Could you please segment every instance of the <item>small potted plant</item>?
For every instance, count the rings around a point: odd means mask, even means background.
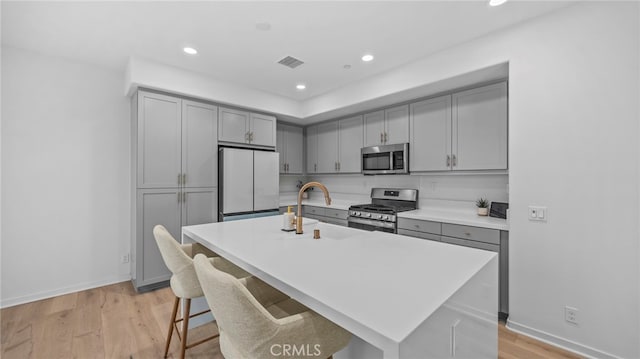
[[[487,216],[488,214],[488,209],[489,203],[486,198],[480,198],[476,201],[477,211],[479,216]]]
[[[308,199],[308,191],[313,190],[312,186],[311,188],[307,188],[303,194],[302,198],[304,199]],[[301,189],[304,184],[302,180],[298,180],[298,182],[296,186],[298,189],[299,190]]]

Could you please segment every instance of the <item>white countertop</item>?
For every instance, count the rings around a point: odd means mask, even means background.
[[[401,218],[407,218],[421,220],[425,220],[464,225],[500,230],[508,231],[509,227],[508,220],[486,216],[478,216],[476,212],[475,208],[462,208],[440,207],[433,206],[431,207],[425,207],[412,211],[402,212],[397,215]],[[353,200],[336,198],[332,197],[332,204],[329,206],[326,205],[323,197],[316,197],[308,199],[303,199],[302,205],[306,205],[347,210],[352,205],[371,202],[366,200]],[[291,205],[294,212],[297,204],[297,197],[289,194],[280,197],[280,206],[284,206]]]
[[[308,220],[301,235],[281,231],[282,220],[281,215],[237,221],[207,224],[183,227],[183,235],[201,243],[348,330],[366,340],[388,343],[400,343],[471,278],[497,255],[493,252],[379,232],[370,232]],[[312,237],[314,228],[320,229],[321,238],[315,241]]]

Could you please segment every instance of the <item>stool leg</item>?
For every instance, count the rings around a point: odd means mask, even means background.
[[[175,322],[176,319],[179,302],[180,299],[177,297],[175,297],[172,313],[171,320],[169,324],[169,328],[166,343],[164,355],[164,358],[166,358],[168,354],[169,349]]]
[[[188,332],[188,325],[190,313],[190,309],[191,299],[186,297],[185,302],[185,311],[183,314],[183,330],[181,348],[181,354],[179,358],[184,359],[185,355],[186,348],[188,336],[187,334]]]

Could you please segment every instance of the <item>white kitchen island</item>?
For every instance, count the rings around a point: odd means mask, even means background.
[[[182,227],[183,242],[197,241],[352,333],[354,337],[347,348],[335,355],[336,358],[440,358],[444,357],[497,358],[498,260],[496,253],[380,232],[369,232],[305,219],[304,235],[281,231],[282,217],[276,216],[238,221],[206,224]],[[320,229],[321,239],[313,239],[313,228]]]

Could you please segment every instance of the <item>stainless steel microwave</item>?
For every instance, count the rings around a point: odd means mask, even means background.
[[[367,147],[361,148],[361,163],[362,173],[366,175],[385,174],[405,174],[409,173],[409,143],[402,143],[404,144],[384,145]]]

